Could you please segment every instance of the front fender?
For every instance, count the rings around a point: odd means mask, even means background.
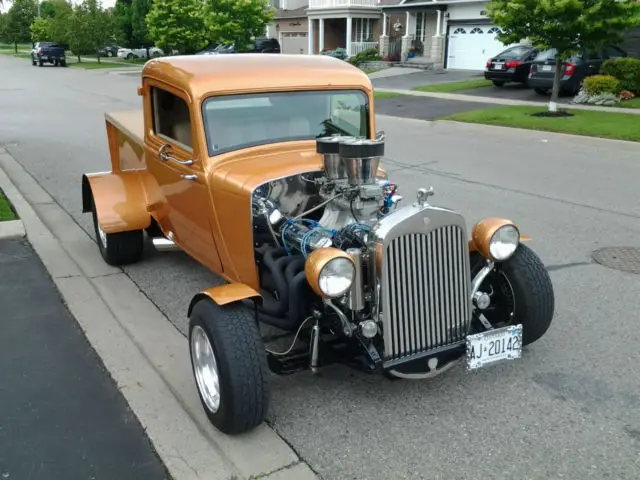
[[[105,233],[115,233],[127,231],[144,229],[151,225],[151,216],[148,210],[148,199],[143,182],[138,171],[126,171],[122,172],[107,172],[82,175],[82,199],[83,213],[91,212],[95,202],[98,224]]]
[[[188,316],[190,316],[193,308],[197,302],[203,299],[208,298],[218,305],[224,305],[246,299],[252,299],[260,304],[262,300],[261,294],[248,285],[240,283],[232,283],[230,284],[225,284],[205,290],[194,296],[190,303],[188,310]]]

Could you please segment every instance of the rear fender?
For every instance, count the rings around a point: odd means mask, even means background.
[[[193,308],[199,301],[208,298],[218,305],[224,305],[247,299],[251,299],[258,304],[262,304],[262,297],[258,292],[246,284],[238,283],[231,283],[218,286],[203,291],[194,296],[190,303],[188,310],[188,316],[190,316]]]
[[[145,229],[151,225],[151,216],[147,208],[148,200],[144,185],[139,173],[135,171],[127,171],[123,172],[107,172],[82,175],[82,198],[83,214],[93,210],[92,199],[96,206],[97,219],[101,229],[106,233],[114,233]]]

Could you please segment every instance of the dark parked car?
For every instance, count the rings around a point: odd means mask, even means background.
[[[117,45],[110,45],[98,50],[97,54],[104,57],[116,57],[118,50],[123,47],[121,47]]]
[[[513,82],[527,84],[527,82],[531,61],[538,55],[538,50],[534,47],[523,45],[518,45],[509,48],[501,52],[492,58],[488,60],[484,73],[485,79],[492,80],[494,85],[501,88],[506,82]]]
[[[575,95],[580,89],[585,78],[599,73],[601,65],[605,60],[627,57],[627,53],[618,47],[614,46],[607,46],[594,50],[581,49],[580,53],[574,55],[564,62],[560,86],[560,94]],[[540,52],[531,64],[528,83],[538,94],[547,94],[553,87],[557,52],[554,48]]]
[[[54,42],[36,42],[31,50],[31,57],[32,65],[38,65],[42,67],[44,63],[54,64],[54,66],[60,65],[64,67],[66,66],[66,61],[65,50],[63,46]]]
[[[273,38],[256,38],[250,47],[245,49],[237,49],[234,44],[229,46],[221,45],[215,49],[212,53],[217,53],[221,54],[230,53],[280,53],[280,45],[277,39]]]

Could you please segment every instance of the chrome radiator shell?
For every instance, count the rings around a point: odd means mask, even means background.
[[[439,207],[414,205],[402,208],[381,219],[373,228],[368,240],[368,249],[375,257],[375,261],[370,262],[370,284],[379,286],[374,293],[375,311],[382,325],[385,345],[383,356],[384,363],[387,367],[463,344],[468,333],[471,319],[472,305],[470,297],[470,272],[468,244],[465,220],[458,212]]]

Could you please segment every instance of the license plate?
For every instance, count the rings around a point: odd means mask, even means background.
[[[467,370],[473,370],[498,362],[520,358],[522,345],[522,325],[513,325],[507,327],[491,330],[468,336],[466,342]]]
[[[503,65],[505,65],[502,63],[494,63],[494,70],[501,70],[503,69]]]
[[[550,65],[543,65],[542,68],[543,71],[550,71],[552,70],[552,66]]]

